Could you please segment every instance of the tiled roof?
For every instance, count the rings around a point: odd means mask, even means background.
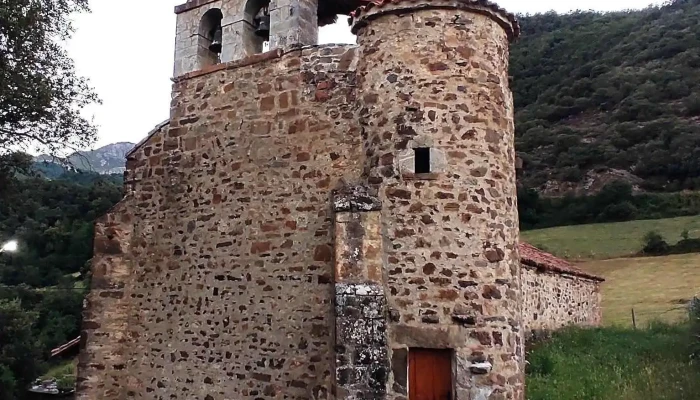
[[[127,158],[137,151],[140,148],[151,138],[162,130],[166,126],[170,123],[170,119],[164,121],[159,124],[152,130],[147,134],[147,136],[134,146],[130,151],[126,153],[126,158]]]
[[[56,348],[52,350],[51,351],[51,357],[54,357],[61,354],[66,351],[74,347],[75,346],[79,345],[81,337],[79,336],[80,337],[76,338],[71,341]]]
[[[544,271],[577,276],[603,282],[604,278],[591,274],[587,273],[568,262],[543,251],[527,243],[520,243],[519,250],[522,264],[539,269]]]
[[[512,39],[517,38],[520,34],[520,24],[515,14],[509,12],[494,2],[487,0],[457,0],[452,3],[461,3],[466,6],[472,6],[481,7],[489,9],[495,13],[501,15],[505,20],[509,21],[510,25],[504,27],[508,32]],[[371,0],[365,5],[359,7],[351,13],[351,21],[357,19],[362,16],[362,14],[374,8],[380,8],[390,4],[405,3],[428,3],[434,0]]]

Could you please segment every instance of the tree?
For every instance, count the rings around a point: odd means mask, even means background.
[[[41,356],[41,351],[32,331],[38,317],[37,313],[25,311],[19,301],[0,300],[0,400],[13,400],[22,398],[21,393],[37,374],[40,369],[39,361]]]
[[[17,173],[30,173],[32,157],[23,153],[8,153],[6,154],[0,154],[0,198],[9,193],[13,188],[14,178]]]
[[[99,101],[86,79],[76,75],[74,64],[60,44],[73,34],[73,27],[69,18],[72,13],[89,11],[87,0],[0,0],[0,155],[33,148],[56,155],[67,149],[75,150],[93,143],[96,136],[96,127],[79,113],[86,105]]]
[[[0,203],[0,232],[9,233],[22,244],[20,252],[0,255],[0,400],[21,400],[28,383],[45,373],[48,365],[50,350],[79,336],[83,298],[89,285],[87,265],[92,254],[93,223],[96,217],[102,215],[122,198],[121,186],[94,173],[66,173],[48,180],[33,176],[15,180],[13,189]],[[90,180],[85,175],[93,175]]]
[[[645,235],[644,240],[644,246],[642,252],[643,254],[656,256],[669,254],[671,249],[669,244],[665,240],[661,234],[656,231],[650,231]]]
[[[700,113],[700,9],[699,0],[677,0],[658,7],[607,13],[579,12],[564,14],[549,13],[520,17],[523,35],[512,47],[510,62],[516,113],[516,148],[520,157],[528,161],[519,175],[519,184],[527,188],[551,188],[553,182],[568,188],[567,182],[578,182],[577,189],[586,187],[576,179],[600,168],[624,170],[642,179],[637,185],[647,190],[674,192],[683,189],[695,190],[700,178],[700,129],[695,119]],[[610,210],[621,215],[630,214],[631,208]],[[580,174],[572,173],[571,167],[579,168]]]

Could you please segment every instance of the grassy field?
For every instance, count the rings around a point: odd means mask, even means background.
[[[649,329],[639,330],[608,328],[589,330],[573,329],[557,333],[551,341],[536,346],[528,351],[527,384],[527,400],[700,400],[700,366],[689,363],[690,332],[685,325],[670,326],[657,324]]]
[[[700,216],[660,220],[564,227],[535,231],[523,232],[523,240],[560,256],[575,261],[580,268],[607,279],[602,287],[603,315],[603,329],[571,329],[556,333],[551,340],[528,349],[527,400],[686,400],[700,400],[700,365],[690,363],[691,346],[700,347],[689,328],[687,303],[696,295],[700,295],[700,254],[691,254],[641,258],[630,257],[641,249],[643,236],[649,231],[658,230],[671,245],[681,239],[681,231],[688,230],[691,237],[700,237]],[[632,329],[632,308],[636,313],[637,329]]]
[[[626,258],[602,261],[593,261],[578,265],[585,270],[604,277],[606,281],[603,285],[603,319],[605,325],[613,325],[632,326],[631,311],[634,307],[637,318],[638,326],[644,326],[650,321],[656,319],[669,322],[681,321],[688,318],[684,305],[696,295],[700,295],[700,254],[687,254],[662,257],[636,258]]]
[[[655,220],[642,220],[618,223],[569,226],[522,232],[522,239],[533,245],[540,247],[558,256],[572,260],[607,259],[634,255],[641,250],[643,239],[647,232],[655,230],[662,234],[669,244],[674,244],[681,239],[681,234],[684,230],[688,230],[691,237],[700,237],[700,216]]]

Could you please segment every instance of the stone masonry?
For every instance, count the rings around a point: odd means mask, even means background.
[[[219,57],[221,62],[230,62],[254,55],[262,51],[263,41],[255,36],[253,22],[256,14],[263,5],[269,6],[271,25],[269,41],[270,50],[288,50],[314,44],[318,41],[318,27],[316,11],[318,7],[318,0],[191,0],[180,6],[176,7],[177,21],[174,71],[176,76],[206,68],[211,65],[202,61],[208,52],[206,48],[211,41],[203,27],[204,15],[213,10],[220,10],[223,15],[222,28],[224,45]]]
[[[403,355],[411,347],[452,349],[455,354],[455,398],[460,399],[523,399],[524,350],[522,341],[520,267],[518,253],[518,221],[516,200],[513,101],[508,85],[508,32],[499,22],[500,14],[484,7],[477,13],[460,2],[389,2],[358,11],[353,29],[357,32],[360,51],[358,70],[359,121],[363,129],[364,173],[380,195],[386,242],[386,283],[393,320],[389,327],[390,351]],[[444,155],[444,166],[422,177],[412,169],[413,163],[402,162],[417,148],[427,146]],[[406,396],[407,382],[396,380],[401,371],[395,371],[390,378],[390,399]]]
[[[520,30],[514,17],[486,0],[401,0],[377,2],[358,9],[351,18],[359,46],[313,46],[315,28],[304,24],[318,4],[315,0],[287,0],[294,10],[305,9],[309,12],[284,14],[289,27],[309,30],[304,33],[286,31],[271,52],[248,55],[236,37],[225,34],[220,63],[201,67],[192,38],[198,19],[217,6],[223,15],[222,25],[235,24],[245,5],[237,1],[192,0],[178,9],[178,46],[170,120],[160,125],[127,156],[126,198],[97,224],[92,288],[85,309],[77,398],[83,400],[388,399],[407,400],[409,391],[408,368],[411,349],[447,349],[452,353],[453,400],[524,400],[523,300],[515,176],[513,101],[508,84],[508,45]]]
[[[528,331],[552,331],[571,325],[591,327],[600,325],[601,321],[600,286],[600,280],[561,273],[550,273],[542,272],[530,267],[525,267],[523,271],[523,286],[524,300],[523,313],[524,325]]]
[[[520,243],[520,251],[522,264],[523,298],[523,323],[527,333],[542,331],[551,331],[572,325],[588,327],[600,325],[602,317],[601,296],[601,284],[604,280],[600,277],[583,272],[567,262],[545,253],[525,243]]]
[[[88,301],[79,379],[78,399],[251,399],[260,398],[313,399],[327,396],[332,387],[334,313],[333,300],[334,219],[329,193],[340,181],[357,179],[360,168],[360,128],[354,125],[354,48],[326,47],[300,50],[285,54],[274,52],[206,75],[176,79],[170,124],[155,132],[129,155],[126,175],[128,195],[114,211],[97,225],[95,279]]]

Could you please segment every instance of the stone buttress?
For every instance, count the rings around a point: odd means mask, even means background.
[[[370,194],[364,186],[351,186],[340,189],[334,196],[333,207],[335,213],[335,264],[336,364],[335,368],[337,397],[341,399],[381,399],[386,397],[386,387],[389,365],[386,334],[387,324],[387,312],[385,291],[383,283],[383,244],[381,220],[381,204],[378,198]]]
[[[518,242],[519,233],[516,196],[513,101],[508,81],[509,40],[519,34],[516,18],[489,2],[460,0],[408,1],[380,1],[357,10],[353,16],[353,31],[357,33],[359,46],[358,79],[359,121],[363,130],[364,179],[377,190],[382,204],[382,224],[385,230],[385,288],[388,305],[388,341],[392,370],[388,379],[388,398],[405,399],[411,388],[406,375],[406,358],[413,349],[444,349],[453,352],[453,398],[460,400],[524,399],[524,354],[522,337],[521,288]]]

